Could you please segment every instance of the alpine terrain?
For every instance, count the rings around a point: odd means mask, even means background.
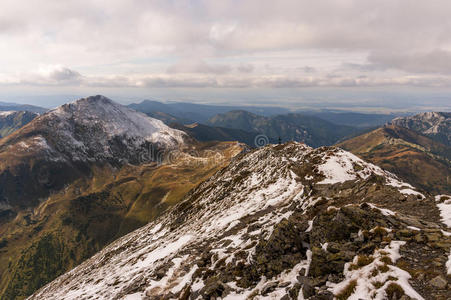
[[[39,115],[36,113],[24,111],[0,111],[0,138],[4,137],[12,133],[27,124]]]
[[[0,140],[0,299],[23,299],[45,284],[74,267],[100,250],[107,244],[156,218],[168,208],[179,202],[188,191],[226,165],[232,158],[243,150],[243,146],[235,142],[212,143],[199,143],[183,132],[171,128],[157,120],[118,104],[102,96],[93,96],[63,105],[38,117],[17,131]]]
[[[451,193],[451,147],[441,143],[422,134],[404,127],[393,125],[387,125],[373,131],[345,141],[338,144],[338,146],[350,151],[358,156],[383,168],[394,173],[413,185],[433,193]]]
[[[147,225],[117,240],[77,267],[53,281],[32,295],[29,299],[333,299],[450,299],[451,248],[451,197],[444,195],[433,195],[420,191],[401,181],[394,175],[343,150],[333,147],[311,148],[299,143],[288,143],[281,145],[269,145],[238,156],[228,165],[194,189],[178,204]]]
[[[391,122],[395,125],[405,127],[421,133],[430,137],[444,144],[451,146],[451,112],[425,112],[409,117],[402,117],[396,118]]]

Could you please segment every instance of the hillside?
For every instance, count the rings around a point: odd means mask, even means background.
[[[114,240],[154,219],[169,207],[179,202],[188,191],[224,166],[244,148],[238,143],[199,143],[181,131],[170,128],[160,121],[129,109],[101,96],[79,99],[38,117],[0,142],[0,299],[20,299],[32,293],[41,286],[90,257]]]
[[[229,162],[231,158],[241,151],[241,146],[233,142],[207,145],[200,144],[187,152],[172,153],[163,164],[155,163],[125,166],[118,170],[108,167],[92,169],[92,176],[81,178],[50,196],[41,200],[41,204],[35,208],[20,210],[14,217],[0,223],[1,246],[0,251],[0,299],[8,299],[23,298],[64,272],[74,267],[100,250],[107,244],[129,232],[152,221],[169,207],[178,203],[189,190],[210,176]]]
[[[405,180],[417,186],[430,192],[441,193],[451,193],[451,148],[437,142],[412,130],[402,127],[389,125],[338,144],[338,146],[350,151],[364,159],[396,174]]]
[[[266,135],[269,141],[276,143],[280,137],[282,142],[291,141],[296,141],[303,142],[311,146],[315,147],[333,144],[345,137],[356,133],[362,130],[347,126],[334,124],[313,116],[298,114],[288,114],[266,117],[239,110],[241,111],[233,111],[223,114],[219,114],[211,118],[208,122],[209,125],[221,127],[239,129],[251,132],[256,132]]]
[[[95,96],[79,100],[62,106],[36,118],[25,126],[0,141],[0,206],[8,206],[17,209],[37,205],[40,198],[48,196],[52,191],[59,189],[79,178],[92,175],[92,166],[121,166],[125,164],[138,164],[155,160],[156,156],[167,150],[175,149],[183,145],[187,134],[164,125],[160,120],[153,119],[115,103],[102,96]]]
[[[194,138],[199,141],[207,142],[212,141],[237,141],[245,144],[251,147],[257,147],[262,145],[256,145],[256,139],[258,139],[258,132],[248,132],[243,130],[230,128],[209,126],[202,124],[195,123],[188,125],[182,125],[178,123],[172,123],[169,125],[173,128],[186,132],[190,136]]]
[[[410,129],[420,133],[429,137],[437,141],[446,145],[451,146],[451,112],[425,112],[409,117],[404,117],[396,118],[392,120],[392,124]]]
[[[395,176],[344,151],[336,148],[313,149],[296,143],[275,146],[270,145],[242,155],[188,194],[183,201],[154,221],[116,241],[82,264],[49,284],[34,294],[30,299],[292,299],[365,299],[450,299],[451,290],[446,288],[449,284],[451,233],[441,219],[448,223],[451,198],[445,196],[433,197],[418,191],[409,185],[398,180]]]
[[[27,124],[39,115],[33,112],[21,111],[0,111],[0,138],[4,137],[12,133]]]

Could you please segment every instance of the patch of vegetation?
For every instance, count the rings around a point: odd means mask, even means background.
[[[378,226],[374,228],[373,233],[377,236],[381,236],[381,237],[387,234],[387,230],[384,228],[380,226]]]
[[[359,255],[355,264],[351,264],[351,265],[349,268],[349,270],[355,270],[363,267],[367,265],[368,265],[374,261],[374,258],[370,256],[364,255]]]
[[[390,283],[387,287],[385,291],[387,295],[388,299],[400,299],[405,293],[403,289],[399,284],[395,283]]]
[[[393,263],[390,257],[387,256],[383,256],[380,260],[386,264],[389,265],[393,264]]]
[[[385,283],[378,281],[374,281],[376,282],[372,282],[372,285],[377,289],[381,288],[384,284]]]
[[[389,268],[387,264],[386,264],[379,266],[378,269],[381,273],[385,273],[389,271]]]
[[[348,284],[340,293],[336,295],[336,299],[339,300],[345,300],[347,299],[353,294],[355,290],[357,285],[357,281],[355,280],[353,280],[348,283]]]
[[[63,273],[66,268],[67,255],[65,247],[55,234],[48,233],[44,236],[25,251],[23,253],[16,265],[12,266],[10,271],[12,278],[3,296],[7,299],[14,299],[23,297],[29,295],[45,284]]]

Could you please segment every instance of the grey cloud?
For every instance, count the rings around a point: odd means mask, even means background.
[[[225,74],[231,72],[231,67],[226,65],[220,64],[208,64],[203,61],[184,61],[171,66],[167,70],[168,73],[176,74],[179,73],[189,73],[210,74]]]
[[[78,80],[82,77],[80,73],[76,71],[70,69],[66,67],[60,67],[62,68],[57,68],[53,70],[48,74],[48,78],[55,81],[59,82],[64,81],[71,81]]]
[[[237,68],[238,71],[244,73],[250,73],[254,71],[254,66],[251,64],[242,64],[244,63],[240,64]]]
[[[27,84],[58,85],[157,87],[187,86],[198,87],[252,87],[257,86],[284,87],[322,86],[432,85],[448,86],[451,67],[451,19],[449,15],[451,4],[449,0],[425,1],[397,0],[329,0],[319,1],[295,0],[192,1],[100,0],[95,2],[86,0],[42,1],[37,9],[25,2],[4,0],[0,4],[0,35],[3,31],[0,55],[3,59],[1,71],[11,73],[32,69],[37,63],[52,64],[63,62],[68,65],[87,67],[82,73],[67,68],[3,81]],[[326,59],[335,63],[324,64],[321,60],[303,54],[316,51],[324,53]],[[346,75],[327,76],[341,65],[339,71]],[[288,53],[295,53],[299,60],[287,61]],[[367,62],[353,58],[354,54],[368,57]],[[212,62],[246,62],[225,64]],[[136,72],[149,75],[127,75]],[[112,76],[95,76],[99,73]],[[341,53],[348,54],[344,59]],[[135,64],[131,61],[143,61]]]
[[[414,73],[432,73],[451,74],[451,52],[442,50],[435,50],[428,52],[413,53],[389,52],[380,52],[372,53],[368,58],[369,61],[374,68],[392,68]]]

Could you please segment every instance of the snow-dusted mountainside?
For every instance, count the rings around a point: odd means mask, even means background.
[[[93,96],[63,105],[36,118],[25,126],[0,141],[0,205],[14,207],[34,206],[40,198],[48,196],[51,191],[57,190],[76,179],[91,174],[92,165],[110,165],[115,167],[127,164],[139,164],[160,159],[166,151],[177,149],[184,146],[187,136],[184,132],[170,128],[162,122],[118,104],[102,96]]]
[[[114,242],[93,257],[71,271],[61,276],[34,294],[31,299],[333,299],[450,299],[451,293],[449,286],[451,234],[442,220],[448,223],[450,198],[446,196],[433,197],[416,190],[411,186],[398,180],[395,176],[338,148],[325,148],[313,149],[297,142],[283,145],[269,145],[238,157],[228,166],[190,192],[182,202],[156,220]]]
[[[94,161],[111,160],[133,162],[142,158],[142,151],[149,147],[149,143],[160,148],[174,148],[183,143],[184,133],[166,126],[163,122],[140,113],[118,104],[103,96],[99,95],[78,100],[61,106],[39,117],[29,129],[34,130],[34,134],[16,145],[18,151],[41,151],[45,151],[52,154],[54,160],[67,159],[74,161]],[[47,134],[39,134],[42,130]]]
[[[19,129],[30,122],[39,115],[36,113],[24,111],[0,111],[0,138],[4,137],[10,134]]]
[[[451,146],[451,112],[425,112],[409,117],[402,117],[396,118],[391,122],[395,125],[404,127],[413,130],[430,137],[450,146]]]

